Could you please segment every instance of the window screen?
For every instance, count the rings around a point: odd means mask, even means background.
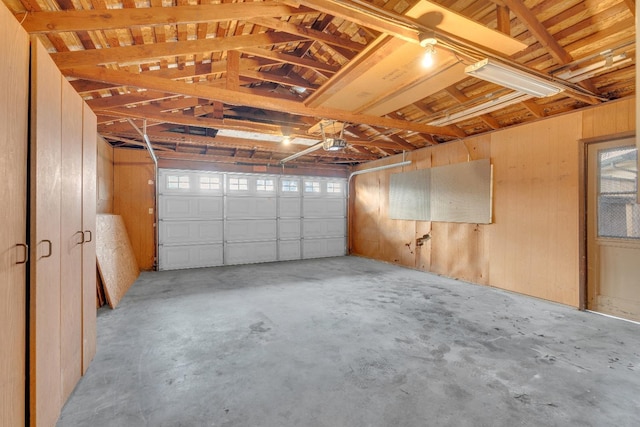
[[[637,157],[637,148],[632,146],[598,151],[599,188],[598,201],[598,233],[599,237],[630,238],[636,239],[640,238],[640,206],[636,201],[638,180]]]

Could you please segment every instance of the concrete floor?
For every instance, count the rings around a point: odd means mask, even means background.
[[[390,426],[640,426],[640,326],[551,303],[355,257],[166,272],[143,273],[116,310],[101,309],[98,318],[98,356],[64,408],[58,426],[325,426],[329,427]]]

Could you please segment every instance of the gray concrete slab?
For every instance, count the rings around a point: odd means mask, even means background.
[[[102,309],[98,317],[98,352],[95,360],[64,408],[58,426],[468,426],[640,426],[640,326],[551,303],[360,258],[346,257],[328,259],[167,272],[143,273],[116,310]]]

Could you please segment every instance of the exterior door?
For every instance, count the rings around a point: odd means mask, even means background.
[[[638,173],[637,162],[638,151],[633,138],[592,144],[588,147],[587,232],[587,309],[640,322],[640,206],[637,202]]]
[[[0,70],[0,77],[3,83],[0,87],[0,128],[2,132],[0,139],[0,204],[0,299],[0,426],[23,426],[25,422],[26,332],[26,264],[27,258],[26,235],[27,153],[29,70],[29,38],[8,10],[3,5],[0,9],[0,39],[4,41],[0,46],[0,55],[4,62]]]

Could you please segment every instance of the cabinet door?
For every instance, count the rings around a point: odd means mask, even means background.
[[[60,342],[60,168],[61,154],[60,146],[61,128],[61,94],[60,73],[42,43],[32,36],[31,63],[31,154],[30,173],[31,177],[30,228],[30,298],[29,304],[30,344],[30,423],[35,426],[54,426],[61,409]]]
[[[83,113],[83,101],[66,79],[58,74],[60,80],[62,101],[61,132],[61,206],[62,212],[60,226],[60,255],[61,259],[60,270],[61,295],[60,300],[60,349],[62,392],[61,401],[65,403],[82,374],[82,311],[83,307],[82,292],[82,268],[83,242],[82,211],[83,127],[81,118]]]
[[[82,313],[83,325],[83,344],[82,373],[85,373],[96,352],[96,249],[95,242],[97,195],[97,163],[97,118],[86,103],[83,107],[83,160],[82,187],[83,191],[82,202],[82,219],[84,238],[82,261],[83,265],[82,270],[83,277],[82,281],[83,309]]]
[[[28,114],[29,39],[27,35],[3,5],[0,9],[0,41],[0,55],[4,63],[0,70],[0,128],[2,132],[0,139],[0,205],[0,282],[0,426],[24,426],[25,409],[26,311],[26,246],[15,246],[26,243],[27,148]]]

